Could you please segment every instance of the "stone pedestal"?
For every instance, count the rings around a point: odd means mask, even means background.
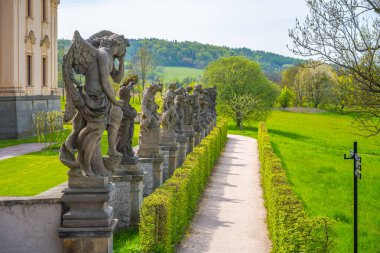
[[[201,130],[201,139],[205,138],[206,136],[206,130],[207,129],[203,128]]]
[[[133,227],[137,227],[140,219],[139,213],[143,200],[143,190],[144,186],[143,183],[144,175],[139,174],[141,175],[132,175],[131,178],[132,176],[130,183],[130,226]]]
[[[198,145],[201,141],[201,132],[195,132],[195,143],[194,147]]]
[[[114,183],[115,187],[115,194],[113,194],[109,203],[114,209],[114,217],[118,220],[117,229],[125,228],[130,226],[130,182],[133,177],[129,175],[119,176],[115,175],[110,177],[110,180]]]
[[[162,156],[161,155],[159,156],[154,158],[153,161],[153,190],[154,190],[159,187],[163,184],[163,162],[164,160]]]
[[[161,137],[160,128],[155,128],[150,130],[150,132],[144,134],[139,136],[139,148],[137,154],[138,158],[151,158],[158,157],[160,156],[159,151],[159,146],[161,142]]]
[[[184,135],[179,135],[175,137],[179,145],[178,157],[177,166],[178,167],[182,166],[182,165],[186,158],[187,152],[188,146],[187,148],[188,142],[188,137],[187,137]]]
[[[113,209],[108,203],[114,193],[114,184],[110,183],[108,177],[100,178],[95,177],[73,176],[69,176],[68,187],[63,192],[62,201],[70,208],[63,216],[62,226],[58,229],[60,238],[63,238],[64,253],[73,253],[94,252],[99,253],[111,253],[113,250],[113,232],[117,224],[117,220],[113,219]]]
[[[139,164],[141,172],[145,174],[145,176],[143,179],[143,183],[144,187],[143,191],[143,195],[146,196],[150,195],[153,191],[153,160],[155,159],[151,158],[139,158]]]
[[[195,144],[195,133],[193,129],[192,125],[185,125],[184,128],[185,134],[188,138],[187,153],[187,154],[193,151]]]
[[[118,219],[117,229],[125,228],[130,226],[130,220],[131,206],[130,197],[132,176],[139,174],[138,161],[138,157],[123,157],[119,165],[115,169],[110,179],[115,185],[115,194],[111,197],[110,204],[114,209],[114,217]]]
[[[161,153],[163,157],[164,162],[163,163],[163,181],[166,181],[174,172],[177,167],[177,163],[178,151],[179,147],[177,143],[173,143],[171,144],[161,145],[160,148]]]

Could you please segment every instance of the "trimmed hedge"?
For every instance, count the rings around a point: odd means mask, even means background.
[[[332,252],[334,246],[333,233],[333,220],[322,216],[312,217],[308,216],[302,204],[293,191],[290,186],[285,171],[282,166],[281,160],[277,157],[272,148],[266,126],[263,122],[259,123],[258,137],[259,151],[261,166],[261,179],[264,191],[265,204],[267,211],[267,221],[270,235],[273,246],[272,252]]]
[[[196,211],[199,200],[207,184],[210,175],[214,166],[217,161],[224,146],[227,140],[227,121],[218,119],[218,123],[210,133],[201,141],[187,157],[182,166],[175,171],[171,178],[166,181],[162,186],[157,189],[149,196],[144,199],[140,212],[140,222],[139,227],[141,246],[143,252],[173,252],[177,243],[181,240]]]

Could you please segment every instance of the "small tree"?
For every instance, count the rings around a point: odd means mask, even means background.
[[[278,101],[280,104],[281,108],[285,108],[289,107],[289,106],[292,102],[295,96],[294,92],[291,90],[286,86],[285,85],[281,91],[279,98],[278,96]]]
[[[151,53],[147,48],[143,47],[141,47],[137,52],[132,61],[133,62],[132,67],[132,72],[137,75],[138,75],[139,79],[140,81],[141,79],[142,90],[144,90],[148,77],[149,74],[154,70],[155,66],[152,54]]]
[[[260,68],[259,64],[244,57],[235,57],[221,58],[211,63],[207,66],[203,75],[203,81],[206,86],[217,86],[218,96],[218,105],[220,113],[230,117],[235,120],[237,127],[242,128],[244,121],[251,120],[257,121],[266,119],[275,100],[277,95],[277,91],[274,84],[266,78]]]

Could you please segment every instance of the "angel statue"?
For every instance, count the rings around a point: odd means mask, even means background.
[[[120,82],[124,74],[124,56],[129,45],[128,41],[122,35],[118,35],[108,31],[102,31],[85,40],[81,37],[78,31],[75,31],[72,45],[63,59],[62,70],[66,93],[66,102],[64,120],[67,122],[72,120],[72,132],[61,147],[60,152],[60,158],[61,162],[70,168],[69,175],[74,176],[90,176],[101,177],[109,175],[110,171],[105,166],[102,155],[100,143],[103,132],[106,128],[109,133],[109,154],[113,154],[118,155],[115,144],[118,128],[122,115],[120,107],[124,103],[121,101],[117,101],[113,90],[107,79],[111,76],[115,82]],[[85,82],[83,86],[75,79],[75,74],[80,74],[85,76]],[[117,59],[118,67],[114,66]]]

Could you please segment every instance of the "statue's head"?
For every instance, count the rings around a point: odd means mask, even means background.
[[[123,35],[119,35],[109,31],[104,30],[93,35],[87,40],[90,43],[96,48],[103,47],[110,49],[113,55],[117,57],[124,55],[126,51],[126,47],[129,47],[129,40],[125,39]]]
[[[173,90],[175,90],[177,86],[177,83],[175,82],[173,82],[169,84],[168,89]]]
[[[120,99],[127,102],[128,104],[131,98],[131,91],[133,86],[127,86],[123,84],[119,92]]]
[[[191,86],[187,86],[186,89],[186,90],[189,94],[193,89],[193,87]]]
[[[203,88],[202,85],[198,84],[196,84],[195,87],[195,91],[202,92]]]
[[[186,93],[186,89],[183,87],[178,88],[175,92],[176,94],[177,95],[185,95]]]
[[[136,75],[128,75],[128,77],[124,80],[123,85],[124,86],[130,85],[134,85],[138,83],[138,76]]]

